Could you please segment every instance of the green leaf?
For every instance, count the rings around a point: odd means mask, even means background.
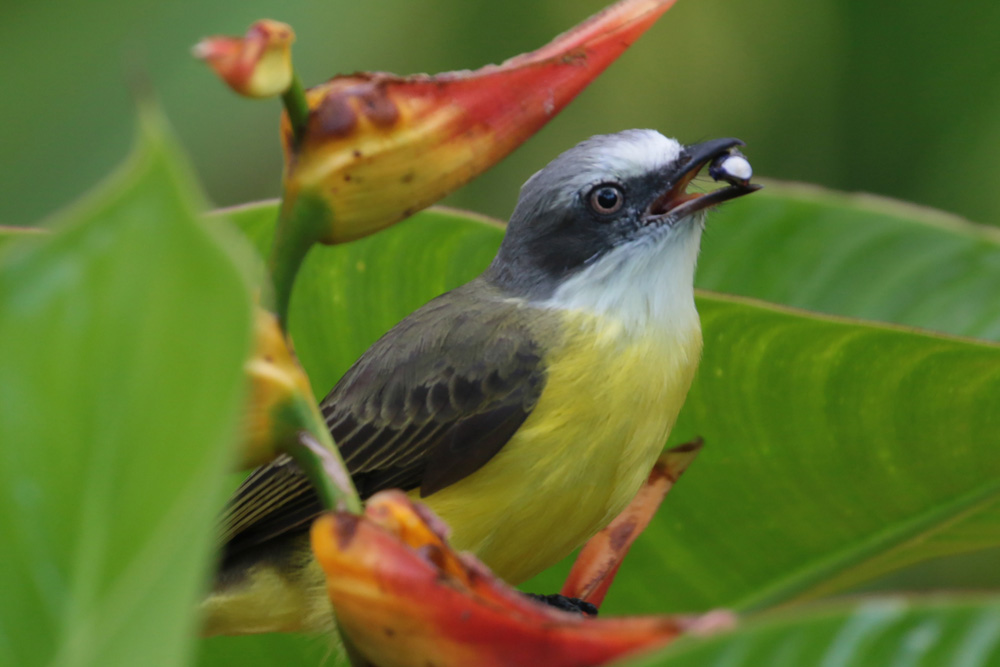
[[[997,543],[997,528],[964,530],[974,519],[990,526],[1000,462],[983,443],[994,442],[1000,419],[997,410],[1000,351],[996,346],[856,321],[844,321],[711,294],[698,298],[706,337],[704,361],[672,441],[703,435],[709,446],[641,543],[656,546],[633,572],[661,571],[685,581],[671,585],[670,601],[654,599],[659,593],[637,577],[626,600],[643,600],[646,610],[698,608],[792,595],[878,554],[884,564],[851,571],[868,575],[917,556],[913,552],[883,553],[919,537],[920,557]],[[454,213],[431,211],[376,236],[345,246],[321,249],[310,257],[295,296],[291,321],[294,338],[319,396],[324,394],[340,374],[376,337],[429,298],[474,276],[486,265],[501,237],[492,225],[463,220]],[[245,208],[236,221],[243,229],[272,219],[273,210]],[[791,570],[811,558],[808,571]],[[934,530],[941,544],[926,540]],[[864,505],[877,501],[878,512]]]
[[[707,447],[631,552],[605,604],[610,613],[692,611],[727,605],[745,609],[836,592],[900,566],[942,555],[1000,545],[1000,458],[994,453],[1000,426],[1000,346],[870,322],[841,319],[705,292],[698,298],[705,334],[705,356],[671,442],[704,436]],[[410,311],[439,293],[473,277],[486,266],[501,238],[497,227],[432,210],[366,240],[312,253],[297,288],[290,320],[295,341],[320,397],[367,345]],[[558,590],[567,567],[565,563],[526,585],[540,593]],[[242,228],[268,224],[274,208],[257,207],[233,215]],[[979,270],[988,279],[988,246]],[[911,222],[914,235],[928,233],[920,222]],[[957,285],[949,299],[963,299]],[[986,296],[969,297],[977,308]]]
[[[191,656],[196,618],[194,611],[208,570],[213,543],[212,528],[221,504],[225,470],[238,421],[250,322],[249,290],[229,253],[217,244],[197,216],[202,204],[184,164],[156,116],[144,114],[139,145],[115,180],[52,225],[55,233],[5,242],[0,262],[0,530],[4,544],[0,558],[0,663],[22,665],[183,665]]]
[[[942,212],[874,196],[845,194],[802,185],[770,182],[762,192],[730,203],[710,214],[696,281],[700,287],[828,313],[923,327],[960,335],[1000,340],[1000,229],[977,225]]]
[[[985,667],[1000,664],[1000,599],[911,600],[888,598],[866,600],[853,604],[843,603],[771,613],[749,621],[732,632],[702,639],[688,638],[679,641],[654,656],[618,664],[633,667],[654,667],[662,665],[672,667],[801,667],[807,665],[826,667],[938,667],[946,665],[958,667]]]

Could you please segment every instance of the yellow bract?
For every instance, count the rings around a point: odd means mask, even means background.
[[[263,308],[257,307],[255,319],[255,350],[252,357],[244,365],[250,384],[250,394],[245,417],[245,436],[239,453],[238,464],[241,469],[256,467],[273,459],[277,452],[276,446],[289,424],[279,418],[281,411],[299,400],[314,401],[312,391],[307,377],[298,362],[274,315]]]

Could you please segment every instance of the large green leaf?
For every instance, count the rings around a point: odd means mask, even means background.
[[[196,619],[192,611],[204,582],[212,547],[212,526],[220,506],[225,467],[235,430],[243,381],[241,368],[249,347],[250,293],[232,258],[207,233],[197,215],[201,204],[184,165],[154,116],[146,114],[138,148],[117,178],[92,198],[54,223],[54,233],[5,241],[0,258],[0,536],[0,665],[183,665],[191,656]]]
[[[1000,664],[1000,599],[912,600],[887,598],[817,607],[809,607],[770,614],[754,620],[732,632],[705,639],[683,639],[654,656],[623,663],[633,667],[801,667],[805,666],[836,667],[992,667]]]
[[[691,498],[689,513],[703,515],[734,502],[716,491],[752,485],[738,503],[746,511],[766,509],[767,523],[798,533],[779,514],[809,507],[818,514],[804,514],[803,528],[821,516],[824,524],[838,521],[844,506],[867,498],[861,491],[841,488],[847,479],[874,493],[870,498],[892,497],[879,514],[852,508],[862,521],[922,502],[925,509],[967,493],[990,481],[996,470],[986,444],[995,442],[995,378],[1000,369],[1000,355],[995,345],[954,339],[869,323],[831,319],[711,294],[702,294],[699,300],[706,337],[705,359],[674,439],[705,435],[710,446],[684,487],[705,486],[677,495]],[[484,267],[501,237],[495,226],[461,219],[451,212],[430,211],[384,233],[346,246],[317,249],[307,263],[293,303],[292,332],[319,394],[323,394],[343,369],[373,340],[413,308],[439,292],[470,278]],[[273,212],[266,207],[244,209],[235,216],[241,227],[270,223]],[[754,542],[763,514],[737,542]],[[809,501],[782,499],[790,490],[818,496]],[[705,534],[732,512],[727,510],[695,532]],[[806,546],[788,551],[801,557]],[[727,579],[716,573],[705,579]],[[694,509],[709,501],[703,512]]]
[[[671,441],[703,435],[708,445],[634,549],[607,599],[610,612],[694,610],[720,606],[751,608],[785,600],[836,592],[899,566],[941,555],[1000,545],[1000,457],[994,455],[1000,429],[1000,346],[869,322],[838,319],[717,294],[699,294],[706,343],[702,367]],[[323,395],[352,360],[396,321],[429,298],[474,276],[487,264],[500,239],[499,228],[442,211],[429,211],[378,235],[345,246],[319,249],[310,255],[294,295],[290,326],[318,394]],[[267,230],[275,211],[267,204],[230,213],[241,227]],[[565,565],[529,583],[534,590],[551,592],[559,588]],[[993,306],[979,290],[970,297],[972,308]],[[942,232],[912,220],[913,235]],[[984,280],[992,279],[986,259],[978,269]],[[948,231],[962,240],[969,230]],[[962,300],[956,286],[951,298]]]
[[[928,328],[958,335],[1000,340],[1000,259],[1000,233],[996,228],[975,224],[943,212],[872,195],[842,193],[800,184],[770,182],[762,192],[730,203],[710,215],[696,282],[702,288],[823,312]],[[251,231],[260,251],[266,254],[273,226],[272,215],[265,204],[236,208],[241,226]],[[420,267],[424,275],[437,273],[431,264]],[[453,271],[454,261],[444,260],[442,270]],[[434,216],[444,211],[438,209],[421,213],[421,217]],[[462,276],[475,274],[481,264],[476,265]]]
[[[705,288],[823,312],[929,328],[960,335],[1000,340],[1000,229],[974,224],[941,212],[883,198],[834,192],[811,186],[771,182],[761,193],[732,202],[710,215],[696,284]]]

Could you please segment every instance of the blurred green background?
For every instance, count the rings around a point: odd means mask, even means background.
[[[1000,190],[994,170],[1000,149],[1000,6],[996,0],[881,2],[868,0],[680,0],[653,29],[534,139],[478,181],[452,196],[448,203],[506,218],[521,182],[554,155],[588,135],[639,126],[654,127],[685,142],[720,136],[740,136],[759,175],[813,182],[840,189],[875,192],[945,209],[982,222],[1000,222]],[[0,60],[0,224],[29,224],[77,197],[110,170],[126,153],[132,134],[134,81],[150,81],[190,154],[213,203],[227,205],[277,195],[281,162],[276,134],[278,102],[239,100],[188,54],[200,37],[217,33],[241,34],[256,18],[270,17],[291,23],[297,31],[296,62],[307,85],[341,72],[383,70],[404,73],[473,68],[534,48],[604,6],[603,0],[344,0],[265,2],[106,0],[36,3],[14,0],[3,5],[0,38],[7,56]]]

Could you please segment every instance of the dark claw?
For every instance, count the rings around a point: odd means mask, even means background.
[[[572,613],[577,613],[589,616],[597,616],[598,610],[596,606],[590,603],[580,599],[567,597],[557,594],[550,595],[534,594],[528,593],[527,596],[535,600],[564,611]]]

